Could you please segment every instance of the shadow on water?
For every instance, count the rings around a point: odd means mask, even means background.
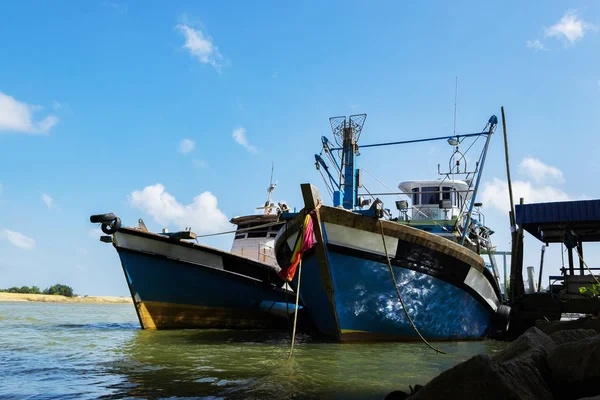
[[[131,330],[140,329],[139,324],[129,323],[99,323],[81,324],[77,324],[67,323],[65,324],[59,324],[54,327],[58,327],[56,328],[73,329],[101,330],[103,331],[110,330],[124,330],[128,331]]]
[[[502,348],[504,344],[488,341],[444,343],[440,345],[449,355],[436,354],[420,343],[375,343],[343,344],[327,341],[304,334],[298,335],[293,358],[288,361],[290,338],[289,332],[208,330],[162,331],[140,331],[122,348],[122,357],[108,366],[108,372],[123,377],[122,381],[109,387],[114,393],[103,398],[137,397],[148,398],[188,397],[222,399],[381,399],[392,390],[408,390],[408,384],[425,383],[440,372],[479,353],[490,353]]]

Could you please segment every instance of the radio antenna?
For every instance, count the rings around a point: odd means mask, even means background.
[[[458,77],[456,77],[455,84],[455,95],[454,114],[454,122],[453,133],[455,136],[456,132],[456,120],[457,102],[457,97],[458,81]]]

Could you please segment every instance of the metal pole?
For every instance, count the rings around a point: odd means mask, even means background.
[[[584,275],[584,266],[583,255],[582,244],[581,240],[580,240],[577,245],[577,248],[579,256],[579,262],[580,268],[579,266],[580,271],[580,275]]]
[[[505,298],[508,297],[508,291],[507,293],[508,288],[507,269],[507,263],[506,254],[503,254],[503,259],[504,277],[504,285],[505,283],[504,290]]]
[[[462,236],[461,241],[461,245],[463,245],[471,221],[471,216],[473,208],[475,201],[484,167],[489,145],[495,126],[494,119],[497,124],[497,119],[495,115],[489,119],[490,126],[480,166],[472,196],[464,227]]]
[[[546,245],[544,244],[543,243],[541,250],[541,256],[539,273],[538,284],[537,288],[537,292],[540,292],[541,288],[542,280],[542,276],[544,257]]]

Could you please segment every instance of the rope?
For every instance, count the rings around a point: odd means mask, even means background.
[[[300,259],[298,269],[298,284],[296,294],[295,312],[294,319],[292,338],[290,351],[288,356],[288,360],[291,359],[293,353],[295,338],[297,324],[298,306],[299,302],[300,286],[301,279],[302,261],[302,256],[300,256]]]
[[[209,234],[199,235],[196,236],[197,238],[213,236],[226,234],[239,232],[243,232],[252,230],[260,228],[273,226],[277,225],[281,223],[280,221],[259,225],[257,225],[253,227],[247,228],[245,228],[222,232]]]
[[[432,346],[422,335],[414,323],[412,319],[409,314],[399,290],[398,285],[396,281],[391,263],[388,252],[383,228],[383,224],[382,220],[379,220],[384,248],[387,262],[388,266],[394,286],[396,290],[397,296],[401,304],[405,314],[413,329],[419,336],[424,343],[430,348],[438,353],[445,354],[446,353]]]
[[[576,251],[578,255],[578,256],[583,264],[590,273],[598,285],[600,285],[600,281],[598,281],[598,280],[586,263],[579,252],[578,248],[575,246],[574,248]]]

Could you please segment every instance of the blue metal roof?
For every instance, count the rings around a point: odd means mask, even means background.
[[[515,216],[517,224],[535,224],[560,223],[590,221],[600,221],[600,200],[582,200],[580,201],[572,201],[545,203],[538,203],[519,205],[515,205]]]
[[[581,241],[600,241],[600,200],[583,200],[579,201],[571,201],[547,203],[539,203],[519,205],[515,205],[515,213],[516,223],[525,230],[540,240],[546,243],[555,242],[564,242],[567,233],[572,233]]]

